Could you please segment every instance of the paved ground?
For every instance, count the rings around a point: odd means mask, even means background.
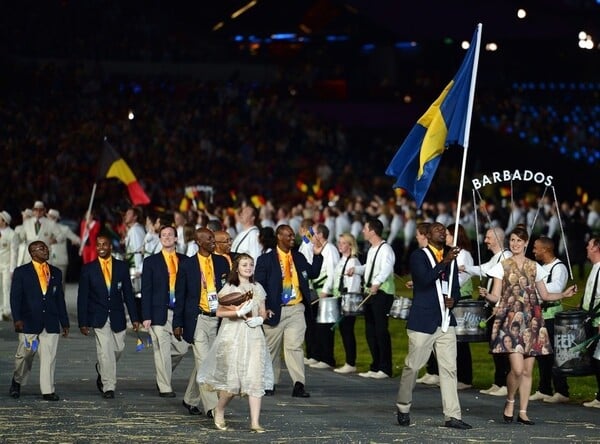
[[[74,312],[76,287],[69,284],[67,294],[71,314],[72,335],[60,341],[56,375],[57,392],[62,400],[54,403],[41,401],[38,382],[39,366],[36,358],[29,384],[22,388],[22,397],[16,401],[8,397],[16,340],[11,323],[0,322],[0,443],[79,443],[180,442],[190,443],[241,442],[285,443],[290,442],[366,443],[501,442],[547,442],[600,443],[600,410],[585,408],[576,404],[555,406],[538,402],[530,403],[529,416],[537,422],[535,426],[506,425],[501,422],[503,399],[482,395],[475,390],[462,391],[460,395],[464,420],[475,427],[469,431],[457,431],[443,427],[439,389],[423,386],[416,386],[411,427],[401,427],[396,424],[394,402],[399,378],[384,380],[366,380],[357,376],[338,375],[330,371],[307,369],[307,389],[313,395],[305,400],[290,397],[292,388],[288,375],[284,372],[275,396],[264,398],[261,423],[269,431],[263,435],[250,434],[247,400],[234,399],[225,417],[234,430],[223,432],[215,430],[211,420],[204,416],[190,416],[181,404],[192,363],[191,355],[184,360],[174,373],[174,384],[178,397],[173,399],[158,398],[155,388],[151,350],[135,351],[136,336],[128,332],[127,347],[118,369],[119,382],[114,400],[103,400],[95,386],[95,358],[94,339],[79,334]]]

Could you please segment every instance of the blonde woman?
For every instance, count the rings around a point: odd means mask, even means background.
[[[361,278],[359,275],[347,276],[346,271],[351,267],[356,267],[361,264],[357,258],[358,249],[355,237],[349,233],[345,233],[339,236],[337,246],[341,256],[334,270],[334,279],[328,280],[322,290],[322,293],[344,298],[345,295],[361,293]],[[339,328],[345,352],[345,363],[342,367],[334,369],[335,372],[345,374],[356,372],[356,341],[354,333],[354,326],[356,317],[353,315],[344,315],[339,324]]]

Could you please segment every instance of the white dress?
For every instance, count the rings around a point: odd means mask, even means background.
[[[202,363],[197,373],[197,381],[211,390],[222,390],[236,395],[262,397],[266,390],[273,390],[274,378],[270,355],[262,327],[252,328],[246,325],[243,319],[233,318],[223,318],[216,338],[207,356]],[[237,292],[253,291],[251,316],[258,316],[259,304],[264,301],[266,294],[262,286],[257,283],[236,285],[226,284],[219,293],[219,296]]]

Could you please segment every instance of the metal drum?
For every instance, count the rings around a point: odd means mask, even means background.
[[[480,325],[481,321],[485,321],[486,317],[485,312],[485,302],[473,300],[460,300],[452,310],[457,323],[455,330],[458,342],[486,342],[488,339],[486,332],[486,325]]]
[[[339,320],[340,316],[340,309],[339,298],[329,297],[319,299],[318,308],[318,312],[316,322],[320,324],[330,324],[335,323]]]
[[[389,317],[397,319],[407,320],[410,310],[412,304],[412,300],[408,298],[404,297],[398,297],[394,299],[394,300],[389,313]]]
[[[555,361],[553,369],[554,373],[566,376],[582,376],[594,374],[588,349],[584,346],[577,347],[586,341],[587,337],[584,324],[587,314],[584,310],[570,310],[556,313],[554,321],[554,351]]]
[[[360,306],[363,300],[363,295],[360,293],[347,293],[342,295],[341,309],[344,316],[355,316],[364,314],[364,306]]]

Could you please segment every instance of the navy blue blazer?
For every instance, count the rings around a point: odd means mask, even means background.
[[[189,343],[193,343],[193,340],[197,322],[197,318],[200,313],[199,300],[201,292],[201,276],[199,259],[197,254],[180,263],[176,283],[176,288],[175,292],[176,298],[173,322],[173,328],[183,327],[183,338]],[[227,281],[230,269],[228,261],[222,255],[212,254],[213,267],[215,275],[215,281],[216,291],[219,292]]]
[[[79,327],[89,327],[100,328],[104,326],[108,318],[110,318],[111,331],[118,332],[126,329],[125,303],[132,322],[139,322],[132,289],[128,265],[126,262],[112,258],[112,265],[110,294],[106,286],[99,258],[87,264],[82,267],[78,290],[77,309]]]
[[[162,252],[159,252],[144,259],[143,264],[141,296],[141,304],[142,320],[151,320],[152,324],[159,325],[165,325],[167,321],[167,317],[170,299],[169,288],[169,277],[168,268]],[[180,268],[182,263],[186,261],[187,256],[177,253]]]
[[[410,267],[413,284],[413,298],[407,322],[407,329],[424,333],[431,334],[435,332],[437,328],[441,326],[442,318],[435,282],[444,275],[447,281],[450,274],[451,264],[438,263],[435,259],[435,255],[430,251],[433,256],[437,264],[433,268],[430,261],[425,252],[421,249],[417,249],[410,255]],[[458,278],[458,266],[455,262],[454,267],[453,284],[451,294],[455,304],[460,300],[460,288]],[[456,319],[450,310],[451,321],[450,326],[456,326]]]
[[[61,328],[70,328],[62,283],[62,272],[57,268],[49,264],[50,274],[50,279],[46,294],[43,296],[38,276],[31,262],[18,267],[14,270],[11,287],[10,299],[13,321],[23,321],[23,333],[34,334],[40,334],[44,329],[49,333],[61,333]]]
[[[283,277],[276,247],[275,249],[258,257],[254,275],[255,281],[261,284],[264,288],[266,292],[266,309],[274,312],[273,316],[265,321],[266,324],[274,326],[280,322],[281,310],[281,296],[283,289]],[[302,295],[302,303],[306,306],[305,317],[308,317],[310,312],[310,293],[308,280],[316,278],[319,276],[323,260],[323,256],[319,254],[314,256],[312,265],[308,263],[305,257],[296,250],[292,250],[292,256],[298,276],[300,288]]]

